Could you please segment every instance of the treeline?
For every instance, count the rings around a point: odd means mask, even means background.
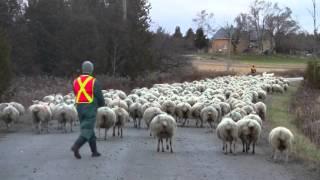
[[[97,74],[103,74],[134,77],[156,68],[161,62],[162,57],[155,54],[156,48],[153,44],[154,34],[149,31],[150,21],[149,13],[150,5],[146,0],[128,0],[125,7],[124,1],[116,0],[30,0],[26,3],[19,0],[0,0],[0,26],[8,41],[8,45],[11,49],[10,53],[11,65],[13,72],[18,75],[39,75],[44,74],[58,76],[68,76],[74,74],[79,73],[82,61],[86,60],[90,60],[94,62]]]

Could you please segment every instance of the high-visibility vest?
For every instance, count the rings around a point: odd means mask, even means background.
[[[76,103],[92,103],[94,98],[94,86],[95,78],[91,77],[93,76],[85,75],[81,75],[76,79],[75,79],[73,84],[74,92],[76,99]]]

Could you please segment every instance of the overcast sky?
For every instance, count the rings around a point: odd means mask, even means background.
[[[207,12],[211,12],[215,15],[214,20],[215,18],[214,26],[217,28],[224,26],[228,23],[233,23],[235,18],[239,13],[244,12],[248,12],[249,6],[253,0],[149,0],[152,8],[150,13],[152,20],[152,24],[151,29],[156,30],[160,26],[164,28],[168,32],[172,33],[177,25],[179,25],[183,34],[190,27],[196,28],[192,20],[196,15],[196,14],[202,10],[207,10]],[[307,9],[311,9],[311,0],[268,0],[272,2],[277,2],[281,7],[288,6],[293,12],[293,16],[299,23],[303,30],[307,31],[312,32],[313,26],[312,20],[310,15]],[[320,0],[317,0],[319,5],[320,7]]]

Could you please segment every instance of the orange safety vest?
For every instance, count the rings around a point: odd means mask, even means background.
[[[95,78],[91,77],[93,76],[85,75],[81,75],[76,79],[75,79],[73,84],[74,92],[74,93],[76,97],[76,103],[92,103],[94,98],[94,86]]]

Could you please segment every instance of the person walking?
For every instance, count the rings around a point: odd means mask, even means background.
[[[76,100],[75,101],[79,119],[80,121],[80,135],[74,144],[71,148],[74,154],[75,158],[80,159],[82,158],[79,152],[80,148],[87,142],[88,142],[92,153],[92,157],[98,157],[102,155],[97,151],[96,138],[94,128],[95,126],[97,109],[105,105],[101,87],[98,82],[92,75],[94,68],[93,64],[89,61],[82,62],[82,74],[74,80],[73,84],[73,88]]]

